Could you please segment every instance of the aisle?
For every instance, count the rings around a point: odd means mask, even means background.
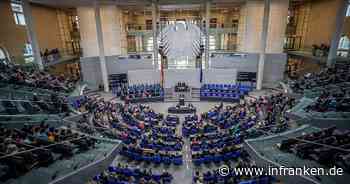
[[[193,167],[191,162],[191,158],[190,145],[189,141],[183,137],[184,144],[183,145],[183,151],[182,149],[183,155],[183,159],[184,163],[182,167],[184,168],[177,173],[174,173],[174,183],[185,184],[191,184],[192,182],[193,171]],[[180,136],[182,136],[182,128],[184,120],[186,115],[178,115],[180,119],[180,123],[178,127],[177,126],[177,131]]]

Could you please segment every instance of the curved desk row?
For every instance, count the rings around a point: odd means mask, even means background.
[[[175,107],[169,107],[168,109],[168,113],[179,114],[191,114],[196,112],[196,108],[195,107],[191,108],[186,106],[184,107],[179,107],[181,108]]]

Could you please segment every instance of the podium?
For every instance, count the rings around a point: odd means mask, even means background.
[[[184,97],[180,97],[179,100],[179,104],[180,106],[184,106],[185,105],[185,101]]]

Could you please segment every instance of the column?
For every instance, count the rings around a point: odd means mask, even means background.
[[[141,53],[142,51],[143,53],[143,37],[141,34],[139,37],[139,45],[140,49],[139,47]]]
[[[220,34],[220,48],[221,50],[225,50],[224,46],[225,48],[225,33],[221,33],[223,34]]]
[[[135,51],[138,52],[139,52],[139,41],[138,37],[140,36],[136,35],[135,38]]]
[[[104,45],[102,29],[101,22],[100,7],[98,3],[96,1],[95,8],[95,12],[96,30],[97,38],[99,53],[100,64],[102,77],[103,82],[104,86],[104,91],[107,92],[109,91],[109,87],[107,70],[105,53],[104,49]]]
[[[343,28],[344,23],[347,9],[348,3],[348,1],[346,0],[341,0],[336,17],[336,24],[335,31],[334,31],[331,43],[327,61],[327,66],[331,66],[334,62],[337,56],[337,51]]]
[[[25,19],[26,25],[26,32],[27,30],[28,39],[32,47],[34,59],[35,61],[38,65],[40,70],[44,69],[40,53],[40,49],[38,43],[37,36],[35,30],[35,23],[32,15],[31,6],[28,0],[22,0],[23,11]]]
[[[123,46],[123,42],[126,37],[126,34],[124,30],[122,18],[122,10],[114,5],[100,5],[100,17],[101,21],[102,33],[104,36],[103,44],[104,42],[105,54],[107,56],[113,56],[118,55],[125,54]],[[79,21],[81,42],[80,44],[83,51],[83,57],[94,57],[99,55],[98,43],[97,39],[95,14],[95,10],[93,6],[84,6],[80,7],[77,7],[77,13],[79,17]]]
[[[135,35],[136,48],[136,52],[142,52],[142,36],[141,35],[137,35],[136,37]]]
[[[257,84],[257,90],[261,90],[262,86],[263,76],[264,70],[264,66],[266,54],[267,38],[269,22],[270,6],[270,0],[265,0],[264,8],[264,12],[262,29],[261,38],[260,53],[258,65]]]
[[[157,12],[158,11],[157,4],[154,2],[152,2],[152,24],[153,40],[153,47],[154,63],[154,69],[157,69],[159,65],[158,60],[158,50],[157,33],[157,21],[158,17]]]
[[[209,0],[207,0],[205,6],[206,10],[205,8],[205,39],[206,37],[205,42],[206,40],[205,45],[205,68],[208,69],[209,67],[209,36],[210,20],[210,8],[211,4]]]

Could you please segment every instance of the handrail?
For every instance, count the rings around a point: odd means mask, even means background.
[[[37,103],[41,103],[52,104],[56,104],[59,102],[49,102],[40,100],[40,101],[23,100],[18,100],[4,99],[0,99],[0,102],[4,101],[17,102],[24,102]],[[70,105],[69,103],[62,103],[60,104],[65,104]]]

